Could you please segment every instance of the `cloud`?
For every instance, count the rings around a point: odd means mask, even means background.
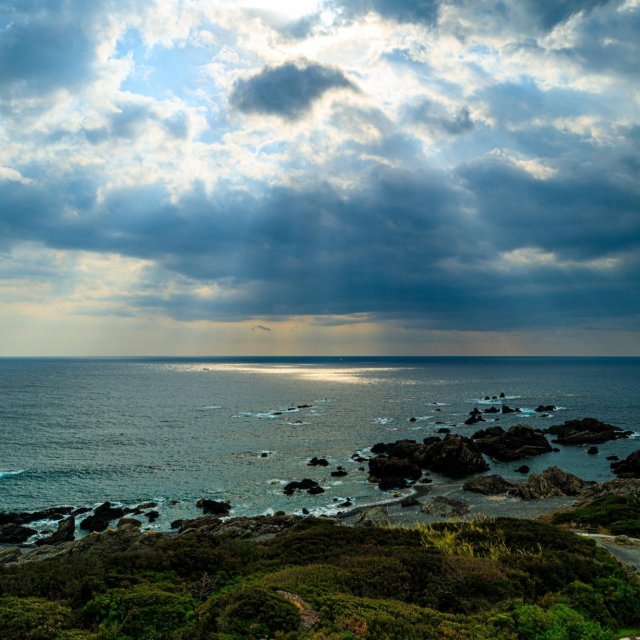
[[[334,0],[333,6],[339,9],[342,15],[351,19],[374,11],[383,17],[402,23],[424,23],[428,25],[433,25],[437,22],[440,0]]]
[[[613,0],[545,0],[541,2],[538,0],[525,0],[529,10],[536,18],[545,30],[549,30],[566,21],[573,16],[579,13],[587,14],[595,8],[609,4]]]
[[[353,83],[338,69],[311,62],[294,63],[289,62],[276,67],[267,67],[258,73],[246,79],[239,79],[234,84],[230,97],[232,107],[244,113],[260,113],[279,116],[286,119],[297,119],[310,109],[313,103],[332,89],[348,89],[355,90]]]
[[[251,328],[252,331],[269,332],[273,331],[268,327],[264,325],[258,325],[253,325]]]
[[[446,133],[450,135],[459,135],[467,132],[473,129],[475,125],[471,117],[468,107],[463,106],[451,111],[442,105],[431,100],[425,99],[416,104],[406,108],[406,116],[411,122],[423,125],[430,129]]]

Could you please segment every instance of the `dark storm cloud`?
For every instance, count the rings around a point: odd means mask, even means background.
[[[240,79],[235,82],[230,96],[230,102],[233,107],[244,113],[262,113],[279,116],[288,119],[295,119],[300,117],[312,106],[313,102],[330,90],[343,88],[356,89],[351,81],[338,69],[310,62],[294,63],[290,62],[276,67],[266,67],[257,74],[245,79]]]
[[[440,0],[333,0],[329,4],[340,10],[341,14],[348,19],[352,19],[374,11],[383,17],[402,23],[423,23],[434,26],[437,22]]]

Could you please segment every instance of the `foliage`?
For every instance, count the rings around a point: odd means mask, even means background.
[[[57,637],[67,625],[72,616],[71,609],[62,603],[30,597],[26,598],[10,597],[2,597],[0,601],[0,640],[42,640]]]
[[[608,495],[597,498],[582,506],[574,509],[554,514],[552,520],[553,524],[570,524],[593,528],[601,528],[608,531],[614,535],[640,536],[640,502],[636,496],[622,496]]]

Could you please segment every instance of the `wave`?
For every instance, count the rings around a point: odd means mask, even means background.
[[[27,470],[21,469],[23,470],[7,471],[0,471],[0,479],[5,477],[9,477],[19,475],[25,472]]]

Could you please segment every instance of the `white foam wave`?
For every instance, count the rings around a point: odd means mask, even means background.
[[[379,417],[372,420],[373,424],[384,425],[390,424],[393,420],[392,418],[384,417]]]
[[[23,470],[7,471],[0,471],[0,478],[7,477],[16,476],[14,475],[19,475],[25,472],[27,470],[21,469]]]
[[[199,407],[199,409],[204,411],[207,410],[215,410],[223,408],[219,405],[204,405],[206,406]]]

